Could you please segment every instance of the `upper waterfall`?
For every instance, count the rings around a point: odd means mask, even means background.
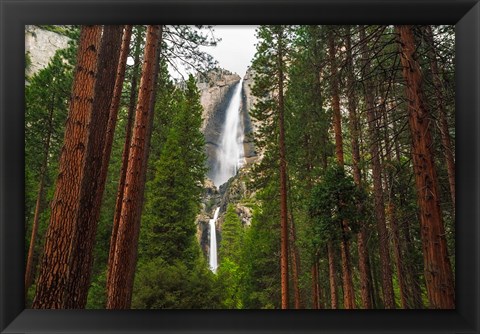
[[[244,150],[243,146],[244,134],[241,118],[241,108],[240,110],[243,78],[237,84],[234,92],[226,110],[225,117],[225,122],[220,137],[219,144],[217,148],[217,158],[218,164],[215,173],[212,178],[214,184],[218,187],[224,183],[230,178],[236,174],[239,168],[243,165],[244,159]]]

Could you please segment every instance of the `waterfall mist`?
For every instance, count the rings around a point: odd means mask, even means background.
[[[237,173],[238,169],[242,166],[244,157],[244,150],[243,146],[244,134],[241,121],[241,112],[240,108],[241,102],[241,96],[243,79],[241,79],[237,85],[227,108],[225,118],[225,122],[221,132],[219,144],[216,153],[216,159],[218,163],[212,180],[217,187],[221,185]]]

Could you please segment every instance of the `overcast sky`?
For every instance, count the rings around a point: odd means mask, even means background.
[[[214,47],[204,47],[201,49],[211,54],[219,63],[219,67],[223,68],[230,71],[238,74],[242,77],[244,76],[247,69],[250,65],[252,59],[255,53],[255,42],[256,44],[255,30],[256,26],[236,25],[219,25],[214,27],[214,33],[215,37],[223,39]]]
[[[250,65],[256,50],[255,47],[256,40],[255,33],[256,26],[238,25],[216,25],[214,28],[214,36],[221,39],[215,47],[201,47],[201,50],[211,54],[218,63],[218,66],[222,68],[238,74],[242,77],[245,75],[247,69]],[[176,62],[176,66],[181,72],[185,79],[187,75],[182,65]],[[171,75],[176,78],[180,78],[180,75],[171,67],[169,67]]]

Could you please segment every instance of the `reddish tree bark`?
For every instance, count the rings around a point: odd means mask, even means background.
[[[334,257],[334,251],[333,247],[332,242],[328,242],[327,245],[327,250],[329,269],[329,281],[330,291],[331,309],[337,309],[338,307],[337,286],[335,270]]]
[[[383,297],[385,308],[390,309],[395,308],[395,303],[392,279],[389,239],[386,225],[382,181],[380,157],[380,152],[377,141],[379,137],[376,122],[377,117],[373,93],[373,84],[368,77],[370,74],[370,64],[368,47],[365,42],[362,45],[362,56],[363,62],[362,73],[365,90],[365,100],[367,111],[367,115],[370,140],[370,151],[372,158],[372,168],[374,192],[375,218],[377,223],[377,227],[379,238],[381,268]],[[360,28],[360,39],[366,42],[365,33],[365,29],[362,25]]]
[[[130,300],[134,281],[129,278],[133,276],[131,272],[134,265],[136,252],[134,248],[137,243],[138,234],[136,233],[138,222],[138,207],[141,200],[140,194],[145,186],[143,176],[141,172],[145,156],[147,132],[150,116],[150,99],[154,89],[157,48],[159,43],[160,26],[148,26],[144,58],[134,127],[133,131],[126,177],[124,194],[113,260],[108,266],[112,266],[107,292],[107,309],[125,309],[130,307]]]
[[[318,272],[318,268],[316,260],[312,267],[311,266],[312,284],[312,309],[319,309],[319,299]]]
[[[332,98],[333,121],[335,137],[335,150],[338,164],[343,168],[344,164],[343,145],[340,104],[338,84],[337,64],[335,59],[336,55],[334,39],[332,29],[329,29],[329,51],[331,72]],[[346,237],[346,234],[349,229],[347,220],[345,220],[341,222],[342,226],[342,238],[340,247],[342,263],[342,277],[344,296],[344,307],[347,309],[355,309],[355,297],[353,287],[349,246],[349,243]]]
[[[359,140],[359,125],[354,83],[355,83],[353,61],[351,41],[351,32],[349,27],[347,32],[346,41],[347,63],[347,92],[351,139],[352,153],[352,162],[354,182],[360,189],[361,185],[360,155]],[[370,294],[370,287],[368,261],[368,251],[366,243],[366,236],[365,223],[360,221],[360,230],[357,235],[358,255],[360,278],[360,288],[363,309],[368,309],[372,308]]]
[[[440,70],[438,66],[436,50],[431,26],[425,26],[425,38],[428,45],[428,52],[436,96],[437,101],[438,117],[440,133],[443,147],[444,155],[447,166],[448,179],[453,207],[455,210],[455,164],[450,134],[449,133],[449,126],[447,120],[444,101],[444,89],[440,75]]]
[[[99,54],[99,59],[97,69],[97,78],[95,87],[94,102],[91,119],[89,124],[90,130],[85,163],[85,170],[82,182],[78,220],[78,236],[75,240],[76,255],[72,260],[73,271],[70,277],[71,292],[65,302],[66,308],[84,308],[86,304],[93,261],[93,250],[105,183],[101,178],[102,165],[110,106],[112,100],[116,74],[119,58],[123,26],[104,26]]]
[[[455,298],[454,281],[446,243],[445,232],[439,201],[438,181],[434,163],[431,134],[429,128],[430,121],[428,108],[424,98],[422,86],[422,75],[415,53],[416,48],[412,26],[395,26],[399,39],[399,46],[404,77],[406,84],[406,95],[408,102],[409,123],[412,140],[412,151],[418,202],[420,211],[421,238],[422,238],[424,261],[424,274],[426,282],[428,296],[431,308],[451,309],[455,308]]]
[[[56,309],[65,308],[67,297],[73,293],[71,289],[72,259],[76,257],[78,251],[76,247],[78,238],[80,233],[78,223],[81,190],[84,176],[88,141],[90,130],[88,125],[91,119],[94,102],[95,85],[97,70],[97,62],[102,30],[101,26],[84,26],[81,31],[71,97],[69,114],[66,123],[65,135],[59,163],[59,172],[56,184],[55,193],[51,205],[51,217],[46,236],[45,249],[37,282],[37,288],[32,307],[37,308]]]
[[[290,222],[289,227],[290,245],[289,250],[290,248],[290,255],[292,262],[292,276],[294,295],[294,309],[302,309],[302,304],[299,284],[300,262],[300,258],[298,250],[296,246],[296,238],[295,223],[293,217],[292,211],[290,211]]]
[[[121,208],[123,201],[126,175],[128,164],[128,157],[134,120],[136,103],[140,60],[140,56],[141,36],[136,36],[133,71],[130,93],[125,139],[122,155],[122,163],[116,199],[110,244],[108,262],[107,278],[106,282],[108,287],[111,274],[113,259],[115,253],[116,239],[118,232],[118,228],[121,212]]]

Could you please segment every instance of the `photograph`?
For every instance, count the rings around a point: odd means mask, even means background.
[[[23,25],[25,38],[24,81],[24,167],[24,236],[24,308],[31,309],[148,310],[267,310],[314,310],[319,313],[329,310],[436,310],[456,310],[456,262],[464,261],[456,256],[456,118],[457,94],[456,25],[355,24],[223,25],[28,25]]]

